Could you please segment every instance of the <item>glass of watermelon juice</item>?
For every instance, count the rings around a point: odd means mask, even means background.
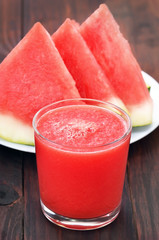
[[[35,143],[37,164],[39,183],[41,208],[45,216],[52,222],[56,224],[70,229],[83,230],[99,228],[112,222],[118,216],[120,209],[126,166],[129,146],[131,133],[131,122],[129,116],[119,108],[114,105],[96,100],[86,99],[74,99],[70,100],[65,100],[54,103],[41,109],[35,116],[33,120],[33,124],[35,136]]]

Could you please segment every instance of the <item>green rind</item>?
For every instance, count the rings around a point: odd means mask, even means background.
[[[132,126],[135,127],[145,126],[150,124],[152,123],[152,119],[153,105],[152,101],[148,101],[146,102],[145,102],[139,105],[132,106],[128,106],[129,112],[131,113],[130,117],[132,122]]]
[[[150,92],[151,88],[151,86],[150,85],[146,85],[149,92]]]
[[[0,117],[0,137],[5,140],[10,142],[22,144],[34,146],[34,132],[32,127],[15,118],[15,117],[9,114],[2,114],[1,112]]]

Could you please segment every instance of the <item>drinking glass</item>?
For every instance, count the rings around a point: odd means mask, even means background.
[[[127,113],[115,105],[105,102],[89,99],[70,99],[56,102],[43,108],[38,111],[33,120],[37,164],[40,194],[40,201],[42,210],[47,219],[56,224],[70,229],[85,230],[100,228],[112,222],[119,214],[120,210],[124,180],[131,134],[131,120]],[[98,143],[98,129],[96,129],[96,124],[104,129],[112,129],[108,135],[113,135],[116,139],[110,142],[100,129],[100,140]],[[118,133],[114,125],[115,121],[111,119],[111,115],[120,120],[121,127],[125,127],[124,133],[118,135]],[[54,124],[55,130],[59,131],[61,135],[56,140],[52,140],[51,132],[52,124]],[[86,134],[92,134],[92,138],[94,133],[96,133],[96,140],[90,140],[92,144],[83,143]],[[109,113],[107,127],[105,121],[101,120],[100,113],[106,114]],[[67,142],[66,135],[73,138],[78,136],[79,140],[74,144],[73,139]],[[54,120],[57,113],[63,116],[56,122],[52,123],[52,116]],[[77,117],[82,114],[85,114],[82,120]],[[91,119],[89,123],[90,112],[91,114]],[[81,138],[81,133],[84,136]],[[65,121],[65,127],[63,124]],[[118,131],[120,132],[120,126]],[[45,130],[47,135],[43,131]]]

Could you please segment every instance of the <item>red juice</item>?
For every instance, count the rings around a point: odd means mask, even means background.
[[[121,200],[126,166],[130,137],[131,128],[124,118],[117,111],[113,112],[103,107],[95,106],[94,105],[70,105],[57,108],[50,110],[41,116],[36,124],[35,140],[37,163],[39,181],[40,195],[42,203],[49,209],[55,213],[67,217],[77,219],[87,219],[99,217],[111,212],[120,205]]]

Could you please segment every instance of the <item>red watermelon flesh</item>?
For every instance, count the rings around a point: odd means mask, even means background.
[[[152,101],[145,83],[141,73],[141,70],[138,63],[133,55],[128,42],[123,36],[120,31],[118,25],[109,10],[105,4],[101,4],[99,8],[90,16],[82,24],[79,31],[87,43],[87,44],[105,73],[118,96],[122,99],[129,111],[133,122],[133,126],[144,125],[151,123],[152,119]]]
[[[75,22],[70,20],[71,19],[67,19],[60,27],[52,36],[52,38],[68,69],[76,82],[77,87],[82,98],[83,97],[97,99],[105,101],[108,101],[117,105],[125,110],[126,108],[122,102],[119,98],[115,93],[113,89],[110,85],[108,80],[100,66],[97,62],[94,56],[88,47],[78,30],[78,27]]]
[[[75,86],[75,82],[66,67],[50,36],[43,26],[39,23],[36,23],[28,33],[8,55],[0,65],[0,83],[1,87],[0,102],[0,125],[5,127],[4,116],[14,117],[14,122],[22,123],[22,125],[30,126],[31,127],[34,114],[42,107],[48,104],[58,100],[70,98],[76,98],[80,97],[78,90]],[[1,134],[1,128],[0,130],[0,136],[5,138],[4,134]],[[12,140],[12,136],[7,136],[5,137]],[[25,139],[20,141],[25,143]]]

